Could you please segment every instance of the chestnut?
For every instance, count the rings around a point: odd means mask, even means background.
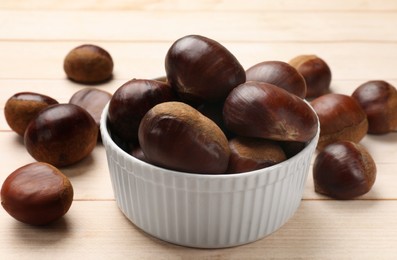
[[[230,173],[239,173],[251,171],[271,166],[286,160],[286,156],[282,148],[277,142],[263,139],[243,137],[235,137],[229,141],[230,157],[227,172]]]
[[[323,95],[329,93],[331,82],[332,75],[331,70],[327,63],[319,57],[315,55],[299,55],[287,62],[298,71],[303,77],[305,79],[307,91],[306,92],[306,98],[315,98]]]
[[[73,188],[68,178],[57,168],[49,164],[41,162],[34,162],[21,167],[16,170],[7,177],[4,182],[1,189],[1,203],[4,209],[13,217],[17,220],[32,225],[46,225],[60,218],[65,215],[71,206],[73,199]]]
[[[362,84],[356,88],[352,95],[353,98],[356,99],[367,115],[368,123],[368,134],[384,134],[396,131],[397,129],[397,92],[396,88],[387,82],[382,80],[375,80],[373,81],[369,81]]]
[[[214,40],[198,35],[187,35],[174,42],[166,54],[165,63],[165,68],[168,81],[173,88],[175,88],[180,97],[183,102],[193,104],[199,104],[203,102],[215,102],[224,100],[230,91],[238,85],[244,82],[246,78],[244,69],[234,55],[227,50],[224,46]]]
[[[283,89],[271,84],[262,82],[248,81],[232,90],[225,102],[223,111],[225,126],[232,132],[240,136],[252,137],[283,141],[294,141],[305,142],[314,137],[317,131],[318,125],[316,114],[306,102],[297,96]]]
[[[227,168],[230,154],[227,138],[219,127],[211,120],[203,115],[194,108],[182,102],[165,102],[155,106],[147,112],[141,121],[139,129],[139,143],[147,161],[158,166],[174,170],[192,173],[206,173],[210,174],[219,173],[225,173]]]
[[[293,67],[287,63],[280,61],[264,61],[253,66],[249,68],[246,72],[246,81],[258,81],[267,83],[275,85],[281,88],[286,90],[291,93],[296,95],[301,98],[305,98],[306,94],[306,84],[304,79],[302,75]]]
[[[366,149],[362,145],[349,141],[338,141],[327,146],[316,156],[313,167],[313,174],[315,190],[316,192],[338,199],[350,199],[367,193],[372,187],[376,178],[376,166],[372,157]]]
[[[57,167],[67,166],[77,162],[89,155],[96,145],[98,136],[98,128],[92,116],[85,110],[77,105],[69,104],[57,104],[49,107],[41,111],[29,124],[25,132],[24,138],[25,146],[30,155],[38,161],[46,162]]]
[[[176,99],[175,91],[168,84],[160,81],[140,79],[134,79],[125,83],[115,91],[109,103],[108,118],[109,127],[112,133],[118,136],[123,140],[127,142],[138,140],[138,130],[141,119],[146,113],[150,109],[157,104],[168,101],[172,101]]]
[[[165,76],[161,76],[154,78],[154,80],[159,81],[166,83],[168,82],[167,77]]]
[[[26,129],[31,120],[43,109],[49,106],[54,104],[58,104],[58,101],[48,96],[42,94],[31,92],[19,92],[10,97],[6,102],[4,110],[5,118],[7,122],[11,129],[17,133],[18,135],[23,136]]]
[[[84,88],[78,91],[73,94],[69,101],[70,104],[74,104],[79,106],[83,108],[92,116],[96,123],[99,129],[100,120],[103,110],[106,105],[110,100],[113,95],[106,91],[99,89],[90,87],[88,88]]]
[[[134,146],[133,144],[131,148],[130,149],[130,154],[134,157],[138,159],[146,162],[147,161],[145,157],[145,154],[144,154],[142,149],[141,149],[140,145],[136,144]]]
[[[216,123],[224,133],[228,139],[232,137],[233,137],[233,133],[230,132],[225,126],[223,118],[223,108],[224,104],[223,102],[219,102],[211,103],[205,102],[207,103],[203,103],[196,108],[198,111]]]
[[[305,142],[287,141],[282,141],[278,142],[278,143],[282,148],[288,159],[294,156],[300,152],[306,147],[306,143]]]
[[[368,128],[368,122],[367,117],[364,111],[356,100],[350,96],[342,94],[330,93],[319,97],[311,101],[311,105],[317,114],[320,122],[320,136],[317,148],[321,150],[325,146],[338,140],[349,140],[357,143],[366,135]]]
[[[307,88],[306,98],[314,98],[329,93],[332,74],[330,68],[326,62],[318,56],[314,55],[299,55],[289,61],[289,64],[295,68],[302,75],[305,80]]]
[[[89,84],[99,83],[108,80],[112,76],[113,68],[113,62],[112,58],[108,52],[104,49],[98,46],[90,44],[85,44],[77,47],[71,50],[66,56],[64,60],[64,70],[68,78],[72,80],[80,83]]]

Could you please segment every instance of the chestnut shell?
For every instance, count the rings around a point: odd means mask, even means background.
[[[315,136],[318,128],[318,124],[316,114],[306,102],[297,96],[283,89],[271,84],[262,82],[249,81],[237,87],[230,93],[225,102],[223,110],[224,120],[226,127],[235,134],[242,136],[262,138],[266,139],[284,141],[295,141],[304,142],[308,141]]]
[[[165,60],[165,68],[168,81],[173,88],[175,88],[182,101],[192,104],[198,104],[204,102],[214,102],[224,100],[228,94],[232,89],[245,81],[246,77],[244,69],[232,53],[219,43],[211,39],[198,35],[189,35],[175,41],[167,52]]]
[[[369,81],[362,84],[353,92],[352,97],[356,99],[367,115],[368,123],[368,133],[373,134],[385,134],[397,130],[397,91],[395,87],[384,81],[380,80]]]
[[[56,220],[63,216],[69,209],[73,200],[73,188],[68,178],[64,175],[56,168],[48,164],[40,162],[35,162],[19,168],[9,175],[4,182],[1,189],[1,203],[4,208],[11,216],[20,221],[28,224],[37,225],[44,225]]]
[[[319,97],[311,101],[311,105],[317,114],[320,122],[320,135],[317,147],[320,150],[327,145],[339,140],[349,140],[357,143],[366,135],[368,128],[368,121],[364,111],[356,100],[350,96],[339,94],[331,93]]]
[[[316,192],[330,196],[339,199],[350,199],[367,193],[372,187],[376,178],[376,166],[374,160],[368,152],[362,145],[349,141],[338,141],[327,146],[319,153],[315,159],[313,167],[313,175],[315,188]]]
[[[239,173],[246,172],[268,167],[276,164],[286,160],[286,156],[281,146],[276,142],[268,140],[255,138],[239,137],[235,137],[229,141],[230,152],[230,156],[227,173]]]
[[[108,121],[111,132],[126,142],[137,141],[138,137],[138,130],[141,119],[149,109],[160,103],[175,100],[176,96],[174,90],[167,83],[154,80],[138,79],[134,79],[125,83],[117,89],[109,103],[108,117]]]
[[[46,162],[57,167],[67,166],[75,163],[81,160],[90,154],[96,145],[98,136],[98,128],[92,116],[85,110],[77,105],[69,104],[57,104],[49,107],[41,111],[36,118],[31,121],[26,130],[24,137],[25,147],[32,157],[39,161]]]
[[[4,110],[5,117],[7,122],[11,129],[17,133],[18,135],[23,136],[28,125],[33,118],[43,109],[51,105],[58,104],[58,101],[48,96],[42,94],[31,92],[20,92],[15,94],[7,100]]]
[[[331,70],[326,62],[322,59],[315,55],[300,55],[289,61],[290,65],[296,68],[298,72],[302,75],[305,80],[307,88],[306,98],[315,98],[325,94],[329,93],[332,76]]]
[[[305,80],[301,74],[293,67],[287,63],[280,61],[266,61],[257,64],[249,68],[246,72],[246,81],[258,81],[267,83],[272,84],[286,90],[291,93],[296,95],[301,98],[305,98],[307,89],[306,85]]]
[[[64,60],[64,70],[68,78],[72,80],[80,83],[89,84],[99,83],[107,80],[111,78],[113,69],[113,62],[112,58],[108,52],[104,49],[98,46],[90,44],[85,44],[76,47],[69,52],[66,56]]]
[[[192,173],[224,173],[227,169],[230,153],[227,139],[219,127],[211,120],[203,115],[191,106],[181,102],[166,102],[157,105],[148,111],[142,120],[139,129],[139,143],[147,161],[158,166],[174,170]]]

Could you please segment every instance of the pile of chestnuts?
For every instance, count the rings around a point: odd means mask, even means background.
[[[331,71],[327,63],[316,55],[299,55],[288,62],[276,61],[266,61],[256,64],[245,70],[233,54],[215,40],[198,35],[188,35],[175,41],[166,53],[165,64],[166,77],[154,79],[133,79],[123,84],[112,94],[93,87],[85,88],[75,93],[66,104],[60,104],[53,98],[36,92],[20,92],[9,98],[4,108],[5,118],[11,129],[24,139],[25,148],[37,162],[20,167],[7,177],[1,188],[1,203],[5,210],[17,220],[34,225],[45,225],[63,216],[69,209],[73,200],[73,189],[69,180],[58,168],[75,164],[88,156],[100,140],[99,122],[104,106],[109,103],[108,124],[113,140],[126,152],[139,159],[164,168],[196,174],[233,174],[256,170],[282,162],[300,152],[315,135],[320,121],[320,138],[313,168],[313,175],[316,192],[338,199],[351,199],[366,193],[372,188],[376,178],[376,165],[368,151],[359,143],[366,134],[385,134],[397,130],[397,89],[385,81],[369,81],[359,86],[350,96],[330,92]],[[99,46],[85,44],[72,49],[64,58],[64,70],[69,80],[83,84],[95,84],[110,80],[113,72],[113,60],[109,53]]]
[[[176,40],[169,49],[165,58],[166,81],[134,79],[125,83],[114,94],[109,104],[108,123],[113,139],[127,152],[149,163],[169,169],[191,173],[211,174],[240,173],[264,168],[285,160],[294,153],[285,150],[289,143],[300,143],[302,147],[316,135],[318,128],[317,117],[313,109],[303,99],[306,92],[306,85],[303,76],[292,66],[283,62],[271,62],[258,64],[246,72],[235,56],[219,43],[211,39],[197,35],[189,35]]]

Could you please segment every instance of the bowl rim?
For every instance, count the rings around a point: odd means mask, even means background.
[[[297,160],[309,151],[308,150],[314,148],[311,146],[317,146],[319,138],[320,130],[320,123],[318,117],[316,113],[317,123],[317,129],[316,133],[311,140],[307,141],[305,147],[299,152],[293,156],[281,162],[271,166],[251,171],[238,173],[225,173],[219,174],[193,173],[178,171],[157,166],[141,160],[129,154],[116,144],[110,135],[110,129],[108,129],[108,111],[110,100],[104,108],[101,115],[100,124],[100,133],[102,137],[102,143],[107,142],[120,155],[126,160],[130,161],[143,167],[151,167],[160,170],[165,174],[180,176],[195,178],[200,179],[223,179],[225,178],[230,179],[235,178],[248,177],[252,175],[263,174],[269,174],[278,168],[286,167],[293,161]],[[309,106],[314,112],[313,108],[310,105],[306,100],[304,100]]]

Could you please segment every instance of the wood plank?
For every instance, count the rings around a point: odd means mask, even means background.
[[[332,1],[324,0],[294,0],[274,1],[252,0],[243,4],[238,0],[220,0],[216,1],[212,0],[188,1],[174,0],[154,0],[150,1],[144,0],[133,1],[119,0],[106,1],[88,0],[82,1],[78,0],[60,1],[43,0],[39,1],[31,0],[3,0],[0,3],[0,9],[25,10],[97,10],[144,10],[151,11],[155,10],[180,11],[197,11],[208,10],[221,12],[226,11],[247,11],[270,10],[272,11],[281,9],[295,12],[303,10],[312,10],[343,11],[347,10],[368,11],[378,10],[387,11],[397,11],[397,3],[393,0],[374,1],[360,0],[336,0]]]
[[[397,42],[397,36],[394,32],[397,24],[397,16],[395,12],[315,12],[309,11],[305,12],[259,11],[245,14],[237,11],[225,12],[210,12],[140,11],[108,11],[104,12],[82,11],[55,11],[49,12],[38,10],[30,11],[8,11],[0,10],[0,34],[2,39],[13,40],[98,40],[106,41],[110,40],[129,41],[172,41],[184,35],[191,34],[200,34],[223,41],[229,41],[250,42],[254,41],[273,42],[287,41],[298,42],[342,42],[346,41]],[[210,18],[211,24],[201,22]]]
[[[70,210],[64,218],[53,225],[42,228],[32,227],[18,222],[10,217],[1,209],[0,214],[0,236],[1,254],[10,259],[77,259],[83,256],[90,259],[206,259],[261,259],[265,258],[280,259],[351,259],[352,255],[356,259],[390,259],[397,254],[395,243],[397,239],[397,201],[303,201],[296,214],[280,229],[268,237],[253,243],[233,248],[223,249],[206,250],[182,247],[164,242],[145,234],[128,221],[117,208],[114,201],[75,201]]]
[[[4,62],[0,62],[0,79],[66,79],[63,69],[63,59],[71,49],[83,43],[93,43],[105,48],[112,56],[115,64],[114,73],[114,79],[125,81],[134,78],[152,78],[165,75],[164,60],[167,52],[173,41],[165,42],[119,42],[77,41],[70,42],[54,41],[29,41],[25,42],[17,41],[0,41],[0,59]],[[397,65],[397,43],[360,43],[353,42],[331,43],[327,42],[321,43],[263,43],[257,42],[245,43],[222,41],[218,41],[231,51],[246,69],[255,64],[267,60],[275,60],[288,61],[299,54],[315,54],[323,58],[330,66],[335,80],[357,80],[357,82],[375,79],[392,80],[396,83],[397,77],[395,69]],[[8,81],[1,81],[0,92],[7,86]],[[339,86],[350,90],[352,86]],[[24,86],[29,87],[29,83],[27,80]]]

